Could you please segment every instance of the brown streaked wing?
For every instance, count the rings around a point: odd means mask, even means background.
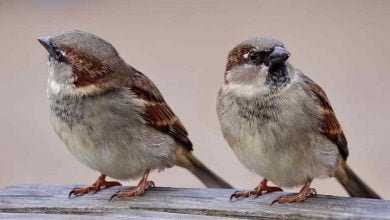
[[[347,141],[340,124],[337,119],[332,107],[325,93],[320,86],[308,77],[302,74],[303,77],[306,84],[310,87],[313,92],[313,94],[318,101],[321,106],[323,110],[320,117],[320,124],[321,132],[331,140],[335,144],[336,144],[340,153],[344,159],[347,159],[349,153],[347,143]]]
[[[174,139],[184,145],[188,150],[192,150],[192,143],[188,137],[188,133],[179,119],[173,112],[164,99],[160,92],[150,79],[142,73],[137,71],[135,74],[133,83],[131,88],[134,93],[138,98],[142,99],[146,102],[145,111],[143,115],[145,121],[157,129],[172,136]]]

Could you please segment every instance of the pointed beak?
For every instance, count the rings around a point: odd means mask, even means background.
[[[42,46],[48,51],[50,55],[53,55],[54,51],[50,42],[51,36],[42,36],[44,37],[40,37],[37,39]]]
[[[274,50],[272,52],[269,56],[267,60],[270,66],[284,63],[284,62],[289,58],[290,54],[285,48],[279,46],[275,46]]]

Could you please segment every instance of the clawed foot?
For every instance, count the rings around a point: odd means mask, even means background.
[[[80,196],[89,193],[95,193],[101,190],[101,189],[108,188],[114,186],[120,186],[122,185],[118,182],[114,181],[105,181],[105,175],[101,175],[91,186],[82,188],[83,187],[76,187],[72,190],[70,191],[68,197],[70,198],[73,194],[75,197]]]
[[[241,199],[249,197],[253,195],[254,195],[256,199],[259,196],[264,192],[268,193],[278,191],[284,191],[279,187],[273,187],[267,186],[267,179],[263,179],[260,183],[254,190],[246,192],[242,192],[238,191],[234,193],[230,196],[230,201],[232,201],[234,199]]]
[[[113,198],[117,198],[130,197],[142,195],[147,189],[155,187],[155,185],[153,181],[147,181],[148,173],[149,175],[149,170],[147,170],[144,175],[144,176],[139,183],[137,187],[130,189],[121,190],[114,194],[114,196],[113,194],[109,200],[110,202]]]
[[[278,197],[278,198],[271,203],[271,205],[272,205],[277,202],[281,204],[290,203],[301,202],[305,201],[306,198],[311,196],[315,196],[317,193],[315,189],[313,188],[309,188],[310,181],[307,185],[306,183],[305,186],[301,189],[299,193],[291,195],[286,195]]]
[[[147,189],[155,187],[155,185],[153,181],[147,181],[143,184],[141,184],[136,187],[132,189],[125,190],[121,190],[114,194],[114,196],[113,194],[109,200],[110,202],[113,198],[117,198],[130,197],[142,195]]]

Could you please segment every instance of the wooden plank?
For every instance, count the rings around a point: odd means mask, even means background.
[[[201,219],[238,218],[256,219],[261,218],[277,218],[300,219],[307,218],[324,219],[390,219],[390,201],[358,198],[353,198],[318,195],[314,198],[307,199],[304,203],[288,204],[278,204],[270,205],[275,198],[286,193],[281,192],[266,194],[255,199],[251,198],[230,202],[228,197],[236,190],[224,189],[208,189],[170,188],[158,187],[147,191],[143,196],[130,198],[108,200],[112,194],[125,187],[110,188],[97,193],[70,199],[67,197],[68,193],[74,186],[68,185],[63,186],[43,185],[22,185],[13,186],[0,190],[0,218],[9,219],[43,219],[47,218],[76,219],[100,218],[98,219],[128,218],[137,219],[141,218],[160,219]]]
[[[108,212],[101,213],[83,214],[54,214],[32,213],[0,213],[0,219],[5,219],[9,220],[16,219],[35,219],[39,220],[52,219],[61,219],[84,220],[92,220],[97,219],[101,220],[126,219],[150,219],[169,220],[173,219],[192,220],[210,220],[217,219],[215,220],[223,219],[227,219],[222,217],[208,216],[190,215],[186,214],[170,213],[149,211],[135,210],[131,210],[129,211],[116,213]],[[233,219],[232,217],[228,219]]]

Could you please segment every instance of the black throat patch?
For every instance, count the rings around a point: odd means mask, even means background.
[[[291,80],[288,74],[288,72],[287,65],[277,65],[279,66],[270,67],[269,72],[269,74],[267,75],[265,84],[268,85],[271,90],[279,90],[285,87]]]

